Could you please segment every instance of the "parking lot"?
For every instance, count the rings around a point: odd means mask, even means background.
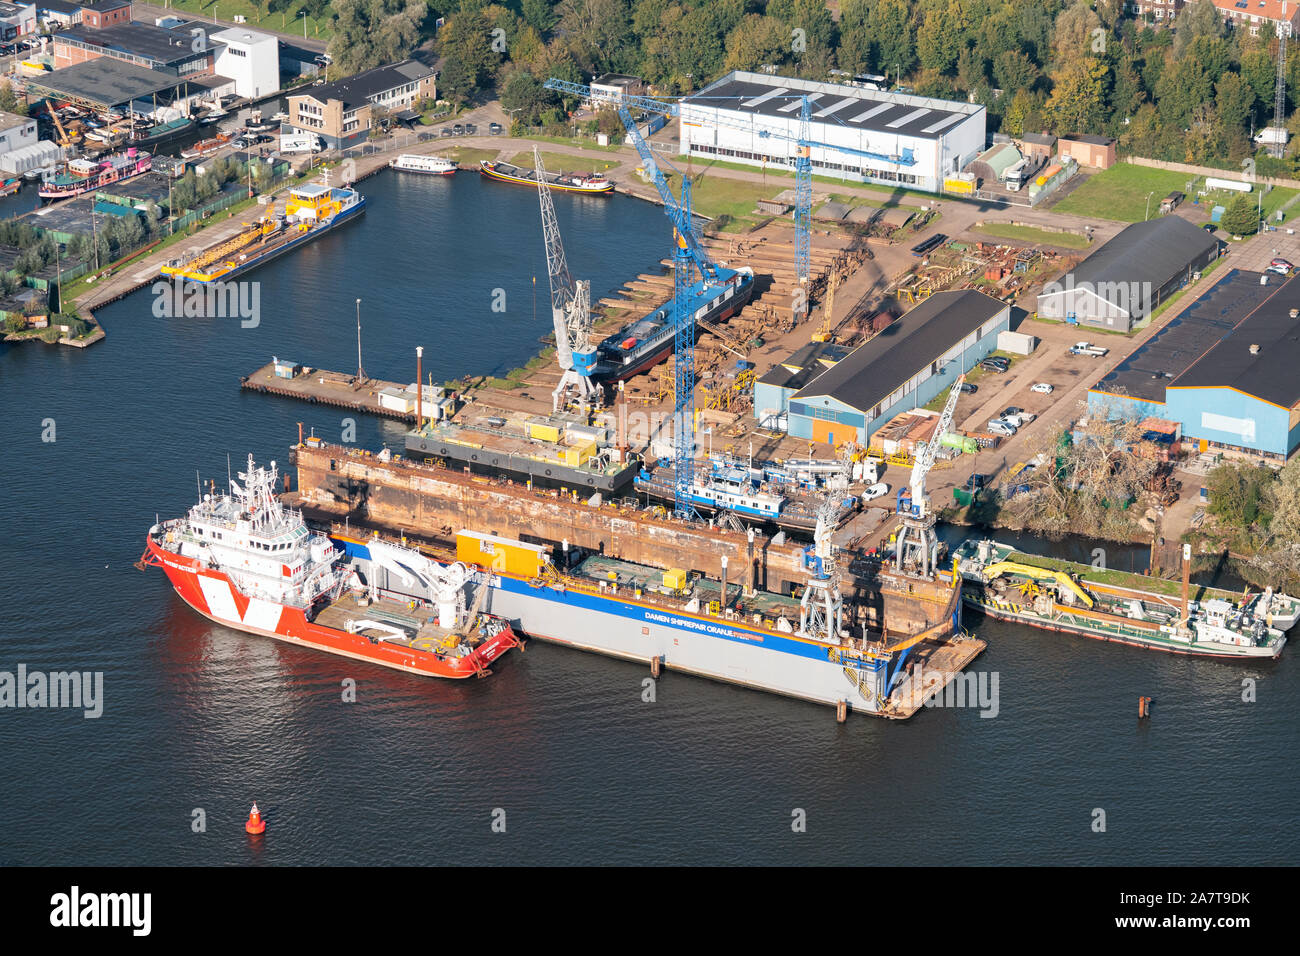
[[[1288,234],[1288,226],[1283,226],[1274,231],[1261,233],[1243,242],[1229,242],[1229,264],[1232,268],[1260,272],[1265,271],[1273,258],[1280,257],[1286,259],[1295,265],[1300,266],[1300,233]]]

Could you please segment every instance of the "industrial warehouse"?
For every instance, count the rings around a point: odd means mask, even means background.
[[[1123,332],[1127,332],[1220,255],[1221,244],[1204,230],[1177,216],[1170,216],[1130,225],[1067,274],[1044,288],[1037,301],[1039,317]]]
[[[1009,329],[1010,306],[976,290],[938,292],[788,397],[787,430],[791,436],[832,445],[852,440],[866,447],[872,434],[897,413],[922,406],[951,388],[959,375],[966,373],[996,348],[998,333]],[[771,416],[756,404],[756,414]]]
[[[813,172],[825,175],[940,192],[945,177],[959,172],[981,152],[985,144],[986,112],[984,106],[736,70],[683,101],[680,110],[680,152],[688,155],[733,160],[752,165],[793,165],[801,132],[801,107],[805,97],[810,105],[808,134]]]
[[[1110,416],[1154,417],[1179,423],[1183,439],[1197,444],[1199,450],[1225,449],[1283,461],[1300,445],[1300,380],[1295,371],[1300,362],[1300,304],[1294,278],[1278,284],[1261,283],[1261,273],[1231,270],[1181,314],[1088,391],[1089,413]]]

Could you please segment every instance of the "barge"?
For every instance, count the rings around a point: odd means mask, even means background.
[[[635,477],[639,462],[622,458],[608,442],[605,430],[563,421],[512,421],[496,417],[482,417],[464,422],[428,421],[406,435],[405,446],[408,457],[425,462],[441,461],[480,473],[505,474],[552,487],[563,487],[610,494],[627,487]]]
[[[172,260],[160,270],[163,277],[184,283],[213,284],[230,280],[318,237],[361,214],[365,206],[365,199],[355,189],[331,186],[326,183],[311,183],[291,189],[282,218],[269,212],[234,238],[202,252],[193,258]]]
[[[1033,627],[1177,654],[1232,659],[1276,659],[1286,644],[1285,632],[1300,615],[1300,601],[1269,591],[1234,602],[1221,595],[1199,602],[1187,599],[1186,564],[1182,600],[1151,589],[1155,582],[1134,575],[1131,583],[1097,580],[1094,568],[1023,554],[1006,545],[988,540],[966,540],[956,549],[954,565],[962,582],[965,603],[995,619],[1019,622]]]
[[[611,193],[614,188],[614,183],[601,174],[559,173],[546,173],[542,179],[551,189],[570,192],[601,195]],[[535,188],[539,185],[537,170],[519,167],[505,162],[480,160],[480,171],[484,177],[503,182],[529,186]]]
[[[480,610],[487,592],[481,578],[461,563],[442,565],[397,544],[347,539],[336,541],[308,529],[300,512],[286,508],[276,495],[277,467],[256,468],[251,455],[247,468],[223,495],[207,494],[182,518],[159,522],[150,528],[139,567],[160,567],[181,599],[199,614],[228,627],[418,675],[459,679],[490,674],[489,665],[520,643],[507,621]],[[476,600],[467,608],[467,590],[476,592]]]

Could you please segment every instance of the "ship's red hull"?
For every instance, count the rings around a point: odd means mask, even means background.
[[[451,658],[382,641],[374,643],[364,636],[321,626],[308,620],[303,610],[260,599],[244,597],[222,571],[203,567],[193,560],[162,549],[148,537],[143,564],[162,567],[178,595],[192,608],[215,622],[232,628],[347,657],[367,661],[409,673],[455,679],[485,675],[490,664],[510,649],[522,644],[508,626],[465,657]]]

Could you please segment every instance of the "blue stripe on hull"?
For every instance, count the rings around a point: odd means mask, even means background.
[[[217,279],[208,280],[185,278],[184,282],[201,285],[216,284],[227,282],[246,272],[258,267],[272,260],[306,242],[311,241],[332,230],[364,211],[365,201],[363,197],[355,206],[341,213],[327,224],[290,240],[265,256],[248,261]]]

